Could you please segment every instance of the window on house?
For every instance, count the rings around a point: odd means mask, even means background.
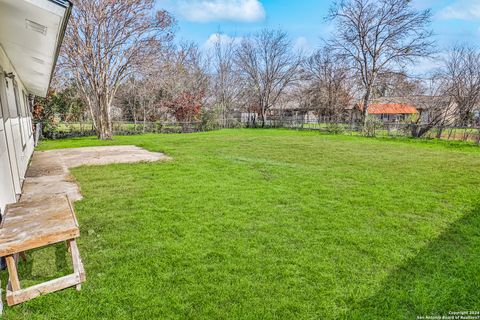
[[[2,143],[2,139],[6,138],[5,137],[4,135],[5,133],[5,126],[3,114],[4,113],[3,109],[3,105],[0,96],[0,155],[4,154],[7,152],[7,148],[6,141]]]
[[[1,133],[0,134],[3,134],[4,129],[4,125],[3,112],[4,114],[3,105],[0,97],[0,132],[3,132]],[[2,151],[3,150],[0,150],[0,155]]]
[[[16,81],[13,81],[13,86],[15,99],[16,109],[18,119],[19,123],[20,135],[23,149],[25,149],[26,145],[26,140],[24,134],[23,119],[25,116],[23,111],[22,110],[19,94],[18,85]]]
[[[8,109],[8,106],[6,100],[1,100],[4,98],[6,99],[5,94],[4,96],[5,91],[5,87],[2,86],[2,84],[4,84],[5,79],[0,76],[0,107],[2,108],[3,120],[4,121],[6,122],[10,117],[10,113]],[[0,68],[0,75],[2,71]]]
[[[24,109],[26,116],[27,127],[28,137],[30,137],[33,135],[33,131],[31,119],[31,114],[29,105],[29,101],[28,96],[25,92],[26,91],[22,91],[23,95],[24,107]]]

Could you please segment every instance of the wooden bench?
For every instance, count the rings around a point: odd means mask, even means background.
[[[8,305],[12,306],[32,299],[42,295],[74,286],[80,291],[81,283],[85,281],[85,273],[76,241],[80,234],[78,225],[73,208],[66,194],[56,194],[36,197],[8,206],[0,228],[0,257],[5,257],[9,274],[6,296]],[[17,270],[18,256],[29,250],[46,246],[65,241],[72,259],[73,274],[25,288],[21,288]]]

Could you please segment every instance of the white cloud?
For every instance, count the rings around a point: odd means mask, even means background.
[[[480,2],[469,0],[459,0],[440,11],[437,16],[441,19],[446,20],[476,20],[480,19]]]
[[[432,8],[434,5],[438,0],[413,0],[412,2],[412,6],[417,9],[423,10],[425,9]]]
[[[178,0],[169,1],[173,7],[173,11],[177,13],[184,18],[190,21],[199,22],[226,21],[253,22],[263,20],[266,15],[264,7],[259,0]]]
[[[430,58],[421,58],[413,64],[407,66],[407,71],[411,73],[416,76],[423,76],[428,75],[434,72],[438,71],[438,69],[442,67],[449,54],[449,51],[444,51],[437,53],[434,57]]]
[[[240,37],[232,37],[228,35],[220,33],[215,33],[210,35],[206,42],[204,43],[203,48],[208,50],[209,49],[213,49],[216,43],[227,44],[235,43],[236,44],[241,42],[242,38]]]
[[[432,72],[438,69],[441,65],[441,61],[438,59],[423,58],[421,59],[415,63],[407,66],[407,71],[412,74],[416,76],[420,76],[427,75]]]
[[[310,44],[306,38],[302,36],[297,38],[294,43],[294,48],[296,51],[300,51],[306,53],[311,53],[313,50]]]

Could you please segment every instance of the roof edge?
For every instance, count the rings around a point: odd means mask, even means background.
[[[61,6],[65,8],[72,7],[73,5],[71,1],[69,0],[47,0],[49,1],[56,4]]]

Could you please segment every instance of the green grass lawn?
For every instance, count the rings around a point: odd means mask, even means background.
[[[468,145],[323,135],[316,132],[299,132],[283,130],[251,130],[245,129],[183,135],[154,135],[118,137],[112,142],[100,142],[91,138],[42,142],[41,149],[117,144],[134,144],[152,151],[163,151],[175,159],[170,162],[83,167],[72,170],[86,198],[75,205],[82,233],[79,243],[87,274],[87,281],[80,292],[70,289],[42,297],[5,311],[4,319],[414,319],[420,315],[444,315],[451,311],[480,310],[480,149]],[[65,248],[58,245],[51,248],[31,253],[29,263],[19,267],[26,284],[69,272]],[[3,271],[2,284],[7,280]]]

